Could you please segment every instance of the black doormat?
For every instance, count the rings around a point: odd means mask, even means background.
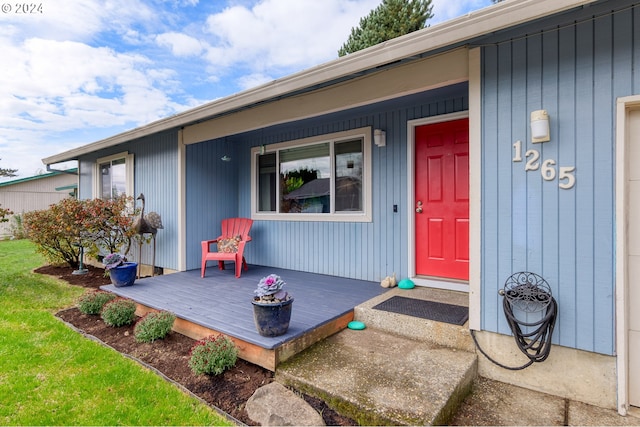
[[[431,320],[459,325],[463,325],[468,320],[468,307],[417,299],[398,296],[394,296],[373,307],[375,309]]]

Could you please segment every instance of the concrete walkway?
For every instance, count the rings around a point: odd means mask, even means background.
[[[321,398],[340,413],[356,420],[361,425],[612,425],[640,425],[640,418],[633,416],[622,417],[614,410],[605,409],[486,379],[477,377],[477,355],[467,339],[461,338],[466,327],[425,322],[421,319],[370,309],[380,300],[402,292],[394,290],[356,308],[356,319],[365,321],[367,328],[361,331],[345,330],[318,343],[280,366],[275,379],[280,383]],[[413,291],[411,296],[459,304],[458,296],[436,291]],[[290,411],[281,418],[271,413],[270,418],[292,425],[299,424]],[[429,340],[445,340],[447,347],[435,344]],[[286,401],[278,405],[270,403],[270,407],[289,407]],[[283,393],[283,399],[300,399]]]
[[[361,425],[440,425],[446,423],[469,392],[477,371],[477,363],[475,354],[450,349],[401,337],[373,329],[354,331],[347,329],[319,343],[306,351],[302,355],[280,365],[276,373],[277,381],[335,404],[339,413],[354,419]]]
[[[507,384],[478,377],[474,383],[473,391],[462,404],[455,415],[450,421],[449,425],[472,425],[525,426],[543,425],[550,426],[640,426],[640,418],[630,415],[625,417],[618,415],[617,411],[610,409],[606,409],[537,392]]]

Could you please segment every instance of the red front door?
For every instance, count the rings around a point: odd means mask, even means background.
[[[421,126],[415,129],[415,204],[415,237],[416,275],[468,280],[469,272],[469,164],[468,119],[463,119]]]

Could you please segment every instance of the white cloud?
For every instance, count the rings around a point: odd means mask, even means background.
[[[169,47],[174,55],[180,57],[197,56],[206,48],[200,40],[182,33],[172,32],[167,33],[159,34],[156,38],[156,42],[161,46]]]
[[[20,176],[29,176],[42,167],[40,159],[173,114],[213,98],[257,86],[279,77],[335,59],[339,48],[362,17],[380,4],[380,0],[235,0],[208,2],[193,0],[43,0],[43,13],[34,15],[0,14],[0,49],[4,63],[0,77],[0,167],[19,169]],[[492,0],[434,0],[435,23],[490,4]]]
[[[143,123],[151,118],[156,119],[172,111],[166,106],[171,104],[161,89],[164,80],[172,75],[173,71],[152,69],[148,59],[136,54],[118,53],[109,48],[95,48],[78,42],[61,42],[38,39],[30,39],[20,46],[5,46],[4,50],[12,65],[8,73],[0,77],[5,84],[0,85],[0,98],[9,102],[0,104],[0,116],[3,120],[12,117],[28,116],[34,118],[29,127],[37,128],[44,126],[53,131],[63,131],[86,126],[112,126],[116,124]],[[92,111],[96,114],[86,114]]]
[[[209,16],[207,20],[207,29],[212,38],[209,42],[212,46],[207,55],[208,60],[216,72],[220,72],[228,67],[240,65],[249,68],[251,73],[273,74],[279,70],[300,70],[336,58],[338,49],[347,38],[352,27],[358,25],[360,17],[364,16],[377,6],[380,0],[363,0],[355,1],[333,0],[264,0],[249,8],[242,6],[229,7],[217,14]]]
[[[134,24],[139,25],[143,23],[155,22],[157,18],[151,7],[141,0],[45,0],[37,3],[42,3],[42,13],[25,14],[11,13],[0,13],[0,26],[8,26],[17,29],[16,34],[35,38],[40,37],[52,40],[89,40],[97,33],[106,29],[118,32],[124,32]]]
[[[432,12],[434,16],[430,23],[432,25],[449,20],[475,10],[488,6],[492,4],[491,0],[438,0],[432,2],[433,6]]]

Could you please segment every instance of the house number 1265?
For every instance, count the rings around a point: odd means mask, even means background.
[[[543,179],[547,181],[551,181],[557,178],[559,182],[558,186],[562,189],[569,189],[573,187],[576,182],[574,166],[561,166],[556,169],[556,161],[552,159],[546,159],[540,163],[540,152],[534,149],[528,149],[525,154],[525,159],[527,159],[525,166],[525,171],[534,171],[539,170]],[[522,162],[522,142],[518,140],[513,144],[514,152],[513,162]]]

